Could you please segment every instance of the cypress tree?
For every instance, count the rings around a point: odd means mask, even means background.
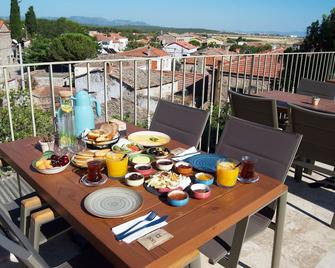
[[[25,15],[25,21],[26,29],[29,35],[32,36],[37,32],[37,23],[36,16],[34,11],[33,6],[30,6],[28,10]]]
[[[17,0],[11,0],[10,17],[10,23],[11,35],[12,39],[16,39],[17,41],[21,41],[22,35],[22,26],[20,16],[20,9]]]

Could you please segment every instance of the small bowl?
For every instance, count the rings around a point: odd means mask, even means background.
[[[133,154],[129,156],[129,160],[133,165],[142,164],[149,164],[153,161],[153,157],[149,155],[145,154]],[[146,159],[148,161],[143,161]]]
[[[195,179],[196,183],[207,185],[212,185],[214,181],[214,176],[213,176],[210,174],[202,172],[200,172],[195,174]]]
[[[161,159],[165,158],[170,154],[170,150],[168,148],[161,146],[157,146],[159,147],[152,147],[147,149],[146,152],[150,155],[154,157],[156,159]]]
[[[176,171],[180,174],[183,175],[188,175],[192,174],[193,170],[192,165],[188,164],[190,163],[184,162],[179,162],[175,164]]]
[[[129,172],[131,173],[127,173],[125,177],[126,184],[129,186],[135,187],[140,186],[144,183],[144,175],[140,174],[142,173],[134,172]]]
[[[205,199],[209,197],[211,193],[211,190],[209,186],[204,184],[196,183],[198,184],[193,184],[190,189],[191,189],[192,192],[192,196],[197,199]]]
[[[167,196],[168,203],[173,206],[178,207],[180,207],[186,205],[189,201],[189,196],[186,192],[179,190],[174,190],[170,192],[169,192]]]
[[[172,160],[168,159],[160,159],[156,161],[156,166],[159,170],[164,171],[170,171],[172,169],[174,162]]]
[[[141,174],[146,177],[150,175],[154,172],[154,170],[151,165],[152,164],[138,164],[134,166],[135,171]]]

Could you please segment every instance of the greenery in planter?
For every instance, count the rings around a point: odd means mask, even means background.
[[[13,124],[14,134],[15,139],[20,139],[28,137],[33,136],[33,131],[31,113],[30,102],[29,95],[27,90],[11,90],[10,94],[11,110]],[[37,134],[38,136],[43,135],[50,134],[53,130],[53,123],[52,116],[51,112],[43,110],[34,106],[35,121]],[[5,94],[0,94],[0,99],[3,104],[0,108],[0,142],[10,141],[11,137],[9,119],[7,106],[4,100],[5,98]]]

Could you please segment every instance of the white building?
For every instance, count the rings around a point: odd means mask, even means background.
[[[115,33],[105,34],[99,33],[95,35],[95,36],[98,42],[101,46],[103,48],[102,53],[107,53],[110,51],[114,51],[114,53],[116,53],[124,50],[126,47],[128,43],[128,38],[122,36],[117,33]]]
[[[170,55],[174,57],[189,56],[193,53],[197,51],[197,47],[189,43],[185,42],[174,42],[165,46],[163,49],[166,52]]]

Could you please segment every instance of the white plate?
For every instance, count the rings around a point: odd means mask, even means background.
[[[84,136],[83,141],[86,143],[94,146],[98,148],[103,148],[109,145],[117,142],[120,136],[120,134],[118,131],[117,133],[113,138],[112,140],[103,142],[99,142],[97,143],[94,141],[87,139],[87,137],[85,137]]]
[[[34,163],[33,166],[38,172],[39,172],[43,174],[51,175],[52,174],[56,174],[61,172],[65,170],[69,165],[72,161],[72,158],[67,165],[60,167],[55,167],[48,169],[38,169]]]
[[[171,139],[168,135],[161,132],[151,131],[138,131],[140,132],[135,132],[131,134],[128,136],[128,140],[129,140],[136,143],[146,147],[161,146],[166,144],[170,142]],[[154,139],[159,139],[157,140]]]
[[[88,212],[95,216],[103,218],[117,218],[127,216],[136,212],[142,206],[143,200],[141,195],[135,191],[128,188],[116,187],[108,187],[93,192],[86,197],[84,201],[84,206]]]

